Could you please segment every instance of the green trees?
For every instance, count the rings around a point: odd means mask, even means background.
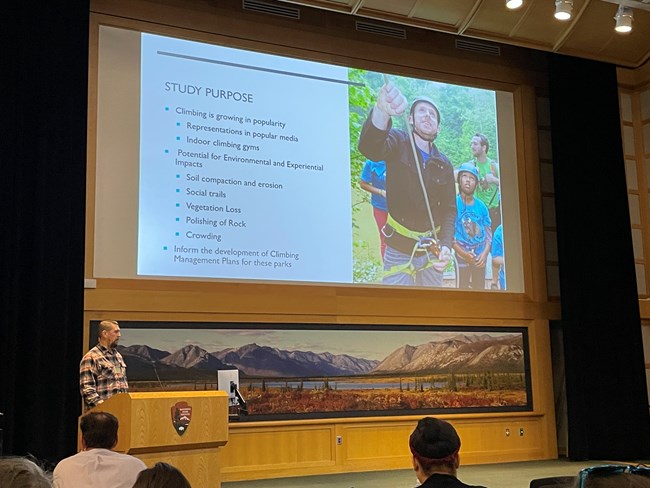
[[[433,81],[389,75],[390,82],[397,86],[409,102],[418,96],[427,96],[434,100],[440,112],[440,128],[436,143],[438,147],[450,160],[456,168],[473,158],[470,148],[471,139],[477,132],[485,135],[490,142],[489,157],[498,161],[498,150],[496,101],[497,95],[494,91]],[[365,205],[370,205],[370,195],[366,192],[358,190],[358,182],[366,159],[357,149],[361,129],[371,109],[375,104],[378,92],[384,84],[384,74],[352,68],[348,71],[349,88],[350,181],[353,194],[352,223],[354,244],[353,253],[353,281],[370,283],[380,281],[381,275],[382,263],[368,244],[369,239],[363,238],[369,231],[363,232],[359,210]],[[392,121],[394,127],[406,130],[408,125],[404,117],[394,117]],[[366,229],[372,228],[366,224]],[[367,212],[364,218],[368,219]]]
[[[455,167],[471,159],[472,155],[469,146],[472,136],[477,132],[484,134],[490,142],[490,155],[495,160],[498,153],[496,105],[496,95],[494,91],[419,79],[389,75],[390,82],[397,86],[409,102],[421,94],[432,98],[437,105],[441,115],[440,130],[436,143],[440,150],[448,156]],[[351,85],[349,89],[351,161],[352,184],[356,186],[365,158],[358,153],[357,146],[360,129],[375,101],[379,90],[384,83],[383,74],[357,69],[349,69],[349,80],[358,83],[363,83],[362,86]],[[393,126],[404,129],[406,124],[401,117],[393,119]]]

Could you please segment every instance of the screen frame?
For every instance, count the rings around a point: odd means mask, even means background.
[[[534,267],[543,272],[543,267],[535,266],[530,254],[533,241],[526,230],[530,219],[526,183],[532,181],[524,169],[529,163],[530,157],[523,157],[530,148],[530,144],[524,144],[524,134],[530,132],[527,126],[530,122],[524,122],[525,106],[531,102],[531,94],[526,86],[491,80],[479,80],[435,71],[436,81],[465,85],[512,93],[514,124],[517,166],[516,176],[517,188],[513,196],[519,203],[518,219],[507,222],[510,229],[518,233],[521,241],[513,239],[505,241],[506,254],[520,259],[522,263],[519,280],[521,289],[497,293],[531,296],[536,294],[541,290],[532,288],[533,278],[528,270]],[[94,214],[96,193],[95,183],[98,176],[96,135],[98,130],[97,110],[91,101],[97,100],[97,59],[91,54],[91,83],[89,111],[89,151],[86,266],[86,274],[88,278],[102,278],[94,275],[94,261],[96,254],[102,254],[102,246],[110,246],[114,244],[105,239],[96,239],[94,233],[96,218]],[[173,281],[210,282],[240,284],[268,283],[277,286],[284,285],[315,286],[319,287],[396,288],[382,284],[338,283],[317,283],[209,278],[156,277],[154,281]],[[101,25],[129,29],[138,28],[134,32],[148,32],[170,36],[169,29],[144,24],[128,22],[126,27],[120,22],[93,19],[91,33],[98,34]],[[219,42],[226,46],[240,48],[241,40],[237,42],[223,36],[215,36],[209,42]],[[393,73],[403,76],[431,77],[431,71],[415,71],[409,69],[408,74],[400,75],[401,70],[390,66]],[[431,288],[437,292],[448,293],[468,293],[466,290]],[[119,279],[152,280],[149,276],[121,276],[112,278]],[[274,50],[265,45],[260,46],[256,43],[254,47],[262,52],[274,54]],[[345,57],[336,58],[328,57],[327,62],[335,64],[344,64]],[[313,52],[308,52],[312,56],[306,59],[320,61],[318,56],[313,56]],[[204,41],[205,35],[197,35],[195,40]],[[117,212],[121,215],[128,215],[128,204],[124,212]],[[131,133],[137,133],[137,127],[130,127]],[[252,48],[250,43],[244,43],[247,50]],[[358,65],[367,64],[355,59]],[[481,289],[481,294],[490,291]],[[137,184],[132,181],[125,184]],[[534,218],[541,223],[541,218]],[[111,198],[104,195],[102,199]],[[173,36],[179,32],[172,32]]]

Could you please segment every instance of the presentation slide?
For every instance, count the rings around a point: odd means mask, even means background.
[[[352,276],[351,192],[339,190],[349,186],[348,74],[345,68],[152,35],[142,34],[138,259],[138,275],[152,275],[330,282],[351,282]]]
[[[523,291],[513,93],[391,74],[104,26],[99,36],[94,251],[94,277],[180,279],[437,287],[494,291]]]

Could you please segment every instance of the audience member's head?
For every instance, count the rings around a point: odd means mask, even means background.
[[[442,473],[456,476],[459,460],[460,438],[452,425],[445,421],[430,417],[425,417],[419,421],[409,440],[409,445],[413,458],[413,465],[418,478],[423,483],[432,473]]]
[[[144,470],[139,473],[133,488],[192,488],[189,482],[185,477],[180,470],[169,464],[162,462],[158,462],[152,467]]]
[[[95,448],[112,449],[117,443],[117,434],[119,425],[118,420],[114,415],[106,412],[90,412],[82,417],[80,421],[80,427],[82,434],[82,441],[84,449],[91,449]]]
[[[45,471],[34,462],[28,459],[20,457],[8,457],[4,458],[0,458],[0,486],[4,488],[52,488],[52,483],[50,475],[44,472]]]

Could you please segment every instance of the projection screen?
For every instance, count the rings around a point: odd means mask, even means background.
[[[442,282],[413,279],[412,285],[460,288],[462,269],[468,254],[477,258],[490,245],[482,267],[486,278],[472,289],[523,292],[523,279],[513,93],[410,77],[245,50],[100,25],[98,51],[94,223],[94,278],[106,278],[245,281],[374,286],[400,285],[389,276],[419,267],[434,267],[439,248],[450,247],[451,257],[442,270]],[[393,179],[404,170],[395,161],[372,160],[358,148],[361,133],[385,83],[398,89],[408,104],[403,115],[391,117],[390,127],[402,135],[412,132],[415,115],[408,110],[419,96],[435,102],[439,126],[434,149],[453,166],[453,176],[445,176],[445,191],[453,191],[454,216],[438,211],[435,199],[426,206],[422,187],[406,192]],[[384,246],[394,246],[390,233],[400,226],[391,215],[407,195],[413,202],[413,215],[406,209],[406,221],[418,211],[442,216],[428,235],[419,239],[411,256],[402,247],[402,261],[390,261]],[[469,167],[478,167],[472,143],[481,134],[488,142],[486,170],[497,177],[490,199],[478,193],[491,188],[484,174]],[[476,176],[472,206],[462,196],[460,172]],[[415,150],[412,142],[404,141],[406,150]],[[465,246],[463,254],[455,247],[459,242]],[[382,176],[389,186],[380,189]],[[383,213],[379,199],[386,196]]]

